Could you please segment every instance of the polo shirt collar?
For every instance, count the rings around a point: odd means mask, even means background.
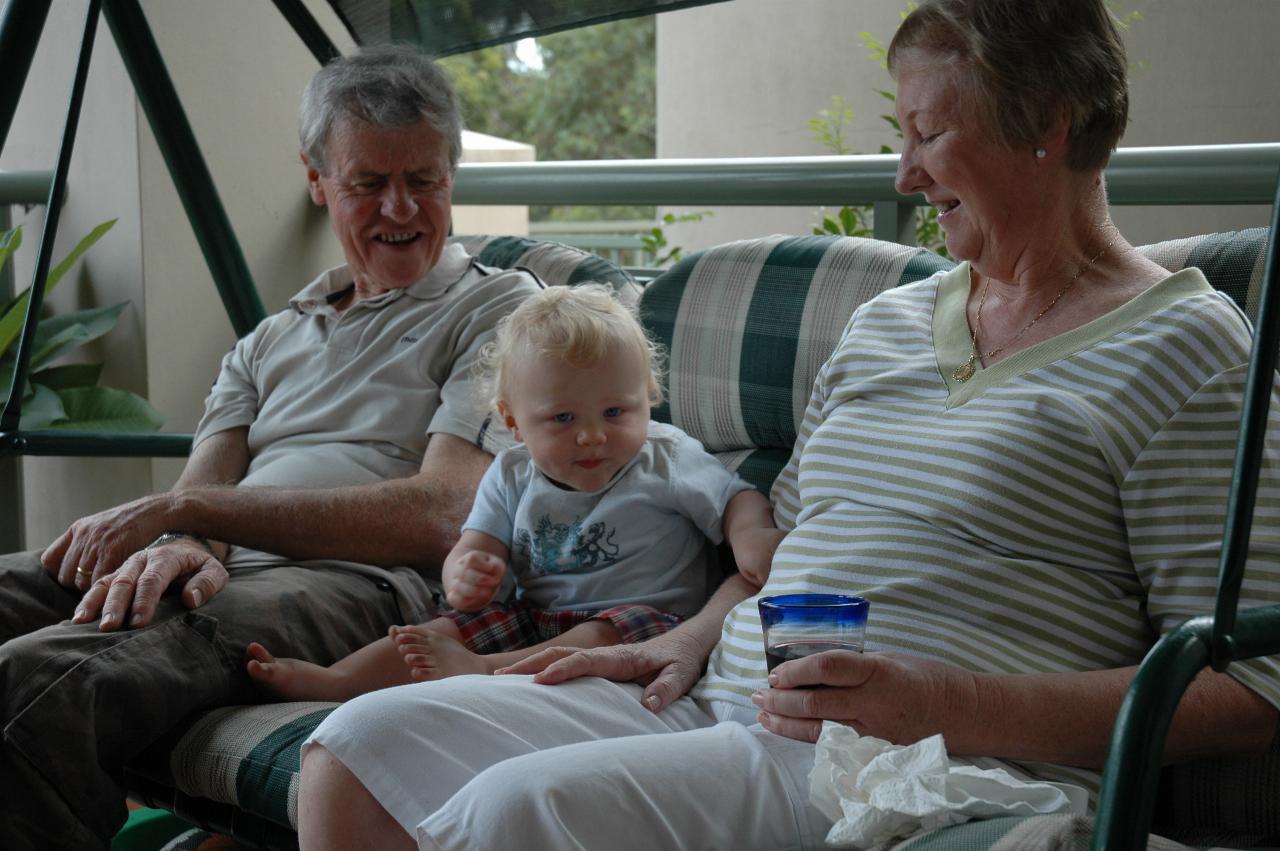
[[[358,301],[356,305],[375,309],[385,306],[406,295],[421,300],[428,300],[439,296],[460,280],[470,267],[472,259],[461,245],[450,243],[445,246],[439,261],[424,277],[407,288],[394,289],[375,297]],[[288,304],[291,308],[303,314],[320,314],[335,313],[332,304],[344,292],[353,286],[353,276],[348,265],[344,264],[324,272],[293,297]]]

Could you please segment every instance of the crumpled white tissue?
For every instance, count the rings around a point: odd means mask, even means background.
[[[830,847],[867,849],[914,833],[979,818],[1056,813],[1084,814],[1087,806],[1086,790],[1069,784],[1023,781],[1000,768],[984,769],[948,757],[941,734],[935,735],[908,746],[894,745],[875,737],[861,736],[850,727],[827,720],[816,744],[815,763],[810,776],[810,799],[815,807],[835,822],[825,839]]]

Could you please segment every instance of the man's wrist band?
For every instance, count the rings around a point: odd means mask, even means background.
[[[189,540],[195,543],[212,554],[213,550],[208,540],[202,537],[193,534],[182,532],[165,532],[159,536],[144,549],[150,550],[178,540]]]

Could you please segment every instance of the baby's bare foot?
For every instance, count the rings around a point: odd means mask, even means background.
[[[391,635],[405,663],[409,667],[411,678],[415,680],[434,680],[462,674],[492,674],[495,667],[485,656],[471,652],[460,642],[439,632],[419,626],[392,627]]]
[[[354,692],[327,668],[301,660],[289,658],[276,658],[261,644],[254,642],[247,646],[246,654],[249,658],[245,669],[250,677],[278,697],[289,700],[343,701],[360,693]]]

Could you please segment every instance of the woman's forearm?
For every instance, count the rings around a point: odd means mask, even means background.
[[[1018,675],[976,675],[978,708],[969,719],[957,719],[956,729],[947,734],[948,748],[952,753],[1048,762],[1099,769],[1105,763],[1119,706],[1137,669],[1133,668],[1066,674]],[[1172,721],[1165,746],[1164,761],[1173,762],[1213,755],[1260,752],[1270,745],[1277,731],[1278,711],[1232,677],[1205,670],[1190,684]]]
[[[703,659],[707,658],[719,640],[725,619],[731,610],[739,603],[755,594],[758,590],[739,574],[733,574],[723,582],[699,612],[677,627],[675,631],[686,634],[700,651]]]

